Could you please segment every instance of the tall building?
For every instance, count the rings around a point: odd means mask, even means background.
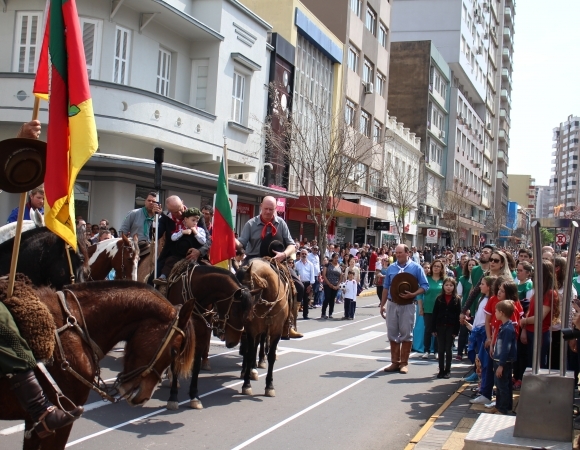
[[[483,2],[468,0],[399,0],[393,3],[392,42],[431,40],[451,69],[451,82],[449,110],[450,116],[447,137],[446,186],[447,196],[464,199],[459,212],[459,245],[479,245],[480,238],[485,238],[484,227],[490,215],[498,214],[507,208],[508,194],[508,183],[507,176],[511,98],[511,77],[512,69],[514,5],[512,0]]]
[[[550,209],[549,207],[550,199],[550,186],[536,186],[536,208],[532,217],[543,218],[549,217],[549,213]]]
[[[534,215],[536,214],[536,190],[535,179],[528,175],[520,175],[510,174],[509,177],[510,181],[509,200],[514,201],[522,208],[529,211]]]
[[[578,186],[580,179],[578,168],[578,162],[580,146],[579,143],[580,117],[576,116],[570,115],[565,122],[560,123],[553,131],[552,171],[549,185],[550,189],[550,195],[548,204],[549,212],[549,217],[554,217],[563,216],[569,211],[577,210],[580,200],[580,193]]]

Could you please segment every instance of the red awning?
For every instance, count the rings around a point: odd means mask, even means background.
[[[336,210],[335,217],[369,218],[371,215],[371,209],[372,208],[345,200],[340,200]],[[307,196],[301,196],[297,199],[287,199],[287,207],[291,209],[296,209],[306,211],[310,211],[309,201]],[[311,200],[311,204],[319,204],[320,200],[317,198],[310,197]],[[316,212],[319,212],[319,208],[316,208]]]

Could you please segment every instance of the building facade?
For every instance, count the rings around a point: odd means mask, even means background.
[[[536,208],[533,217],[544,218],[549,217],[549,213],[550,209],[549,207],[550,203],[550,186],[536,186]]]
[[[80,173],[75,191],[78,213],[91,223],[106,218],[118,228],[128,211],[143,204],[144,197],[153,186],[153,147],[165,148],[162,200],[172,194],[180,195],[188,207],[213,203],[218,170],[223,157],[224,137],[226,142],[231,194],[237,195],[238,207],[236,229],[255,213],[264,194],[284,195],[261,185],[264,153],[259,121],[266,115],[267,93],[264,87],[268,82],[271,47],[268,43],[269,24],[236,0],[182,1],[171,0],[154,2],[96,0],[92,2],[77,2],[99,140],[99,149]],[[30,120],[33,100],[30,95],[41,42],[45,2],[40,0],[25,0],[7,4],[0,14],[0,23],[5,44],[0,50],[0,75],[3,87],[0,97],[0,137],[14,137],[21,124]],[[17,202],[16,197],[3,194],[0,203],[0,213],[6,214]],[[44,104],[39,119],[46,125],[47,116]]]
[[[548,210],[549,217],[562,217],[572,211],[576,211],[580,202],[580,195],[578,187],[579,182],[578,161],[580,147],[579,143],[580,135],[580,117],[571,115],[563,122],[553,129],[552,160],[551,159],[552,167],[549,187],[550,189],[549,193]]]
[[[535,179],[528,175],[522,175],[510,174],[510,186],[509,197],[510,201],[515,201],[522,208],[529,211],[534,215],[536,214],[536,190]]]

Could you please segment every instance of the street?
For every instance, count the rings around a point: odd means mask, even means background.
[[[343,305],[337,305],[333,320],[320,320],[321,309],[310,310],[311,321],[299,320],[299,331],[305,334],[304,339],[280,342],[274,376],[276,398],[264,397],[266,369],[259,369],[260,379],[252,382],[253,396],[240,395],[242,382],[239,378],[241,359],[237,349],[227,349],[216,340],[210,347],[211,372],[201,372],[199,384],[204,410],[190,410],[187,392],[188,380],[181,380],[179,411],[167,411],[164,404],[170,392],[165,381],[144,408],[131,408],[124,402],[114,405],[102,402],[96,394],[91,393],[83,417],[75,423],[67,447],[99,450],[160,448],[183,449],[200,448],[223,449],[317,449],[321,448],[402,449],[437,408],[457,389],[459,380],[469,368],[466,364],[454,364],[451,380],[436,380],[437,364],[434,359],[422,360],[412,354],[409,374],[386,374],[382,370],[390,361],[385,323],[379,314],[377,296],[358,297],[356,318],[352,321],[341,321]],[[0,448],[15,449],[21,446],[23,424],[0,421]],[[102,376],[111,383],[121,365],[122,352],[112,351],[102,362]]]

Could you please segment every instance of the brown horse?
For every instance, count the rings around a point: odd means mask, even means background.
[[[202,357],[207,350],[211,336],[212,331],[225,343],[227,348],[232,348],[239,343],[245,320],[249,319],[252,309],[252,296],[249,290],[240,284],[236,278],[230,271],[207,265],[189,265],[187,269],[179,278],[177,282],[169,287],[167,297],[173,305],[196,303],[192,315],[195,333],[195,352],[191,383],[189,391],[190,407],[202,410],[203,406],[198,396],[198,378],[201,366]],[[178,409],[178,395],[177,377],[174,373],[171,385],[170,397],[167,404],[167,409]]]
[[[272,397],[276,395],[273,383],[273,369],[276,358],[276,349],[284,331],[285,325],[289,319],[289,308],[292,292],[290,284],[292,280],[281,270],[277,266],[273,266],[267,261],[260,259],[253,259],[248,266],[240,269],[237,275],[244,285],[249,287],[260,300],[254,301],[253,313],[245,325],[247,345],[244,355],[242,370],[244,381],[242,388],[242,395],[252,395],[250,379],[257,379],[252,374],[255,370],[257,346],[264,337],[269,338],[268,355],[267,353],[268,367],[266,382],[265,395]]]
[[[193,358],[194,336],[190,320],[193,304],[186,305],[179,311],[153,289],[146,285],[130,281],[100,281],[65,286],[67,309],[98,347],[99,351],[93,349],[72,326],[60,333],[64,359],[57,345],[54,354],[54,362],[48,369],[66,396],[77,405],[82,405],[86,402],[91,388],[64,369],[67,364],[90,385],[100,371],[95,353],[106,355],[119,341],[126,341],[123,370],[118,376],[116,386],[120,394],[132,406],[143,405],[150,399],[163,371],[177,358],[181,364],[174,365],[178,371],[184,374],[189,372]],[[19,406],[6,378],[1,378],[0,383],[0,420],[25,420],[25,430],[31,430],[33,422]],[[57,429],[55,434],[41,441],[34,432],[24,443],[24,449],[64,449],[72,426]],[[47,288],[39,288],[37,294],[53,315],[57,329],[73,319],[66,313],[55,292]],[[55,404],[54,391],[37,369],[36,374],[49,398]]]
[[[139,257],[139,248],[136,234],[131,240],[123,234],[121,238],[109,239],[90,246],[87,249],[89,260],[90,271],[89,280],[105,280],[112,269],[115,269],[115,280],[127,279],[137,281],[137,272]]]

